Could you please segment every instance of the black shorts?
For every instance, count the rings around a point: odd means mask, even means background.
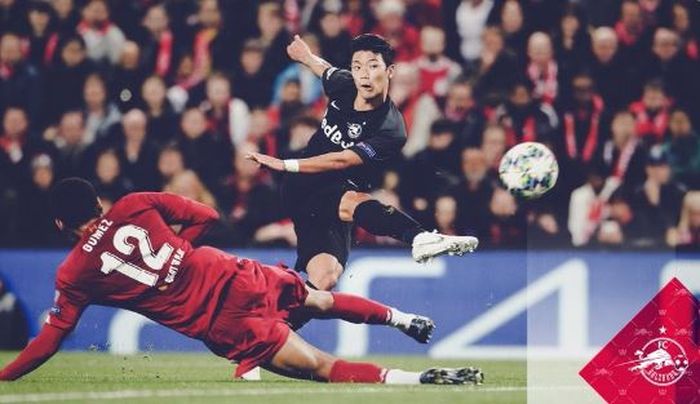
[[[348,191],[357,190],[356,186],[349,181],[341,180],[330,181],[326,178],[294,174],[287,174],[282,180],[282,198],[283,204],[294,224],[297,237],[297,260],[294,267],[298,271],[305,271],[309,261],[315,256],[321,253],[326,253],[334,256],[343,267],[346,265],[351,244],[352,223],[341,221],[339,217],[339,207],[342,196]]]

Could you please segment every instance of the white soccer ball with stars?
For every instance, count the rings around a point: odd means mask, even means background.
[[[499,176],[504,186],[514,195],[528,199],[538,198],[554,187],[558,178],[559,168],[557,161],[551,150],[541,143],[533,142],[525,142],[517,145],[508,150],[501,160],[499,167]]]

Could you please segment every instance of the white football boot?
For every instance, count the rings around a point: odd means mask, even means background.
[[[455,236],[445,235],[435,232],[428,232],[427,231],[418,234],[413,240],[412,247],[412,255],[415,261],[419,263],[424,263],[435,257],[446,254],[461,256],[468,252],[472,252],[478,247],[479,241],[476,237],[468,236]]]
[[[260,367],[256,367],[240,376],[242,377],[241,378],[248,381],[260,381],[262,380]]]

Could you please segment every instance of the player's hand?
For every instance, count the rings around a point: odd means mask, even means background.
[[[291,59],[297,62],[304,63],[313,55],[309,47],[306,43],[299,35],[295,35],[293,40],[287,47],[287,53]]]
[[[245,158],[255,162],[262,166],[263,166],[275,171],[284,171],[284,164],[282,160],[266,155],[258,153],[250,153],[245,155]]]

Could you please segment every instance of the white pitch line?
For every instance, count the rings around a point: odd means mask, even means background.
[[[109,400],[128,399],[181,397],[225,397],[248,396],[262,396],[300,394],[384,394],[418,390],[418,386],[356,386],[351,387],[323,389],[311,388],[283,388],[269,389],[255,388],[233,389],[203,389],[131,390],[96,392],[59,392],[0,395],[0,403],[42,402],[51,401],[86,400]],[[522,387],[489,387],[445,386],[439,390],[450,392],[461,392],[471,394],[521,392],[537,390],[581,390],[582,386],[541,387],[532,388]]]

